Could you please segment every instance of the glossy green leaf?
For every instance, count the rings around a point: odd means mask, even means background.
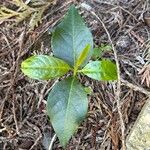
[[[90,49],[90,45],[88,44],[83,50],[79,56],[76,63],[77,68],[83,63],[86,58],[88,54]]]
[[[112,47],[110,45],[106,45],[102,44],[100,46],[93,49],[92,58],[96,60],[97,59],[101,58],[104,53],[112,50]]]
[[[77,60],[74,68],[74,75],[75,75],[78,69],[82,64],[85,60],[88,54],[90,49],[90,45],[88,44],[82,51]]]
[[[81,72],[91,78],[98,80],[102,80],[106,81],[113,80],[117,80],[118,76],[117,74],[117,70],[116,66],[113,62],[109,60],[104,59],[101,61],[92,61],[87,64],[82,70],[79,70],[79,72]]]
[[[76,62],[84,48],[89,44],[90,46],[90,50],[82,66],[84,66],[84,64],[88,62],[92,54],[93,43],[93,39],[92,35],[90,31],[86,26],[82,18],[74,6],[71,6],[68,13],[64,18],[62,22],[58,25],[53,33],[52,38],[52,49],[54,53],[54,57],[55,56],[64,60],[69,64],[72,66],[75,66]]]
[[[87,113],[88,106],[88,102],[87,95],[84,89],[77,79],[73,78],[68,78],[64,80],[57,83],[49,94],[48,96],[47,103],[47,110],[48,116],[49,116],[53,127],[57,135],[62,146],[65,147],[71,137],[76,131],[80,123],[85,117]]]
[[[39,79],[46,80],[54,78],[59,77],[65,74],[71,69],[69,65],[63,61],[57,58],[52,57],[50,56],[42,55],[38,55],[36,56],[32,56],[24,61],[23,61],[21,65],[21,69],[23,73],[31,78],[35,79]]]

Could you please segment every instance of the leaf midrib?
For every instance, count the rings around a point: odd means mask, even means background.
[[[74,44],[75,40],[74,42],[75,38],[74,40],[75,32],[74,20],[74,16],[73,13],[74,15],[74,10],[72,10],[72,15],[71,13],[72,17],[72,33],[73,37],[72,35],[72,40],[73,44],[72,42],[73,50],[73,54],[74,64],[75,66],[75,45]]]
[[[100,73],[101,71],[89,70],[80,70],[80,72],[89,73]]]
[[[45,70],[49,69],[47,70],[52,69],[59,69],[68,70],[72,68],[67,67],[69,68],[65,67],[22,67],[22,69],[41,69]]]
[[[71,93],[73,88],[73,85],[75,78],[73,78],[70,85],[70,89],[68,97],[68,101],[67,106],[65,117],[64,126],[63,134],[65,138],[66,141],[65,133],[64,135],[66,128],[66,124],[67,126],[66,122],[67,124],[68,112],[68,107],[70,104]]]

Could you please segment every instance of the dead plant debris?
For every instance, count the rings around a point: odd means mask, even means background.
[[[54,136],[55,134],[49,122],[45,113],[45,106],[48,90],[56,81],[34,81],[24,76],[20,70],[20,63],[29,56],[35,54],[51,54],[50,41],[52,29],[59,21],[67,10],[69,6],[73,3],[77,6],[84,17],[93,34],[96,46],[103,44],[110,44],[108,37],[102,25],[91,13],[92,11],[101,18],[109,33],[116,50],[118,59],[120,66],[121,85],[120,94],[120,106],[125,128],[125,137],[127,136],[144,104],[149,95],[150,80],[149,53],[150,29],[148,19],[144,17],[144,13],[150,10],[150,2],[147,0],[120,0],[116,1],[94,0],[63,0],[65,1],[57,0],[56,5],[47,5],[47,1],[42,1],[38,0],[42,5],[38,6],[38,11],[31,7],[31,2],[37,3],[37,0],[21,1],[23,0],[6,1],[2,0],[0,3],[0,30],[0,112],[0,149],[5,150],[25,149],[40,150],[46,149],[49,145],[53,137],[52,149],[57,150],[61,150],[58,140]],[[70,143],[67,147],[68,150],[82,149],[101,150],[120,150],[122,147],[122,136],[119,116],[118,114],[115,96],[115,83],[110,83],[91,81],[85,77],[80,77],[81,82],[86,86],[91,86],[93,92],[89,99],[90,100],[88,117],[81,126],[77,134],[71,139]],[[114,55],[111,51],[104,54],[104,57],[108,57],[115,60]],[[30,19],[24,19],[28,16],[21,15],[28,10],[27,6],[32,8],[29,12]],[[15,26],[12,26],[12,21],[16,21],[17,17],[21,22]],[[32,22],[34,30],[30,30],[29,24]],[[23,5],[15,5],[18,4],[23,3]],[[89,9],[84,8],[86,5]]]

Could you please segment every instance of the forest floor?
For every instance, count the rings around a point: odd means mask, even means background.
[[[57,0],[55,4],[50,5],[42,17],[42,21],[34,30],[30,30],[28,19],[21,22],[16,26],[11,27],[13,20],[0,20],[0,150],[17,150],[22,149],[43,150],[47,148],[52,138],[54,138],[55,133],[47,117],[45,104],[47,95],[50,87],[54,84],[55,80],[43,81],[32,80],[27,77],[21,72],[20,67],[21,62],[33,54],[49,54],[51,51],[51,32],[53,28],[64,15],[72,3],[76,5],[91,31],[94,37],[95,46],[99,46],[102,44],[113,44],[114,50],[117,54],[117,61],[119,62],[121,79],[117,82],[105,82],[93,81],[86,77],[81,78],[82,83],[86,86],[90,86],[93,92],[89,97],[89,111],[87,117],[80,127],[77,133],[72,138],[67,146],[67,150],[119,150],[124,144],[125,140],[138,116],[138,115],[149,96],[150,86],[150,30],[150,0],[62,0]],[[62,149],[57,138],[55,138],[53,144],[53,150],[60,150]],[[103,57],[115,60],[113,51],[105,52]],[[0,4],[10,8],[17,9],[7,1],[1,0]],[[121,116],[119,115],[118,110],[117,100],[119,100],[119,106],[121,110]],[[117,85],[117,92],[114,90]]]

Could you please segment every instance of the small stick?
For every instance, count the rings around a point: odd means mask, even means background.
[[[137,91],[141,92],[145,94],[149,97],[150,97],[150,91],[148,91],[142,87],[140,87],[129,82],[123,79],[121,79],[122,84],[129,87],[134,90]]]
[[[16,95],[14,94],[13,93],[13,97],[12,106],[13,104],[12,113],[13,111],[14,120],[16,128],[16,133],[19,135],[20,132],[19,131],[18,123],[16,115],[15,106],[15,99]]]
[[[111,37],[105,25],[101,19],[98,15],[96,15],[94,11],[90,10],[90,13],[98,19],[102,25],[104,29],[107,34],[109,40],[112,46],[112,48],[113,50],[116,63],[118,75],[117,87],[116,92],[116,100],[118,111],[119,116],[120,120],[121,127],[122,141],[122,150],[126,150],[125,139],[125,127],[123,119],[123,116],[121,112],[120,98],[121,86],[120,70],[119,63],[116,50],[113,43],[111,39]]]
[[[48,150],[52,150],[52,147],[54,142],[56,138],[56,134],[52,137]]]

